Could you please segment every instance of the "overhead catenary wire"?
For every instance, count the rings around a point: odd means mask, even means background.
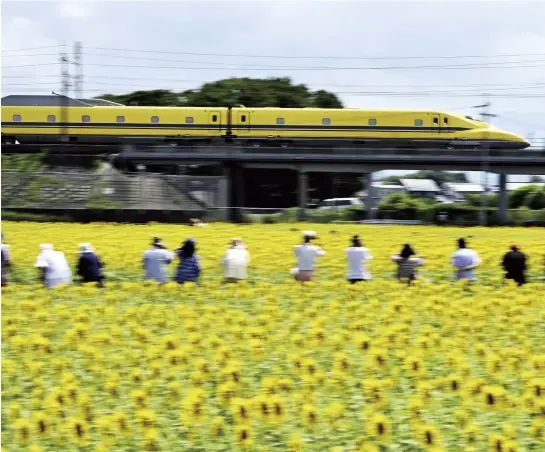
[[[86,66],[103,67],[117,67],[131,69],[141,69],[156,70],[160,69],[179,70],[209,70],[222,71],[226,70],[235,71],[262,71],[265,69],[268,71],[365,71],[384,70],[461,70],[484,69],[513,69],[543,67],[543,64],[524,64],[527,63],[540,63],[545,62],[545,60],[528,60],[526,61],[518,61],[507,63],[507,62],[483,64],[485,63],[474,64],[440,65],[402,66],[343,67],[325,66],[261,66],[257,67],[253,66],[236,65],[227,67],[198,67],[176,66],[158,66],[130,65],[103,63],[87,63]],[[52,63],[39,63],[5,66],[1,69],[7,69],[51,65],[60,63],[50,62]],[[512,66],[495,66],[492,64],[517,64]]]
[[[1,53],[19,52],[36,50],[40,50],[54,48],[58,48],[65,47],[64,45],[60,44],[57,45],[43,46],[27,48],[19,49],[6,49],[1,51]]]
[[[390,84],[341,84],[319,83],[310,82],[312,83],[302,83],[306,85],[315,85],[333,87],[354,88],[363,87],[367,88],[372,87],[397,88],[400,87],[420,88],[439,87],[449,88],[472,87],[486,87],[500,87],[504,88],[513,87],[518,89],[523,88],[541,86],[545,86],[545,83],[529,83],[525,84],[517,83],[475,83],[453,84],[404,84],[400,85]],[[220,80],[196,80],[173,78],[159,78],[153,77],[152,81],[160,81],[180,83],[211,84],[218,82]],[[99,80],[139,80],[150,81],[150,77],[111,76],[98,76],[88,75],[86,79]],[[58,78],[58,74],[34,74],[6,75],[2,74],[1,78],[35,78],[39,79],[46,78]],[[267,77],[268,81],[281,77]]]
[[[223,57],[252,58],[296,59],[315,59],[350,60],[397,60],[424,59],[452,59],[475,58],[489,58],[510,57],[533,56],[545,56],[545,53],[502,54],[488,55],[451,55],[429,56],[376,56],[372,57],[350,56],[321,56],[281,55],[266,55],[244,54],[201,53],[197,52],[186,52],[157,50],[135,49],[100,47],[87,46],[86,49],[97,50],[142,53],[182,55],[204,56]]]

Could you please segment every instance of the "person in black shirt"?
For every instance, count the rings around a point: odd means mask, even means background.
[[[506,273],[505,278],[513,280],[520,286],[526,283],[525,271],[527,270],[527,259],[526,255],[520,252],[518,245],[515,244],[511,245],[511,251],[505,254],[503,258],[502,265]]]
[[[99,287],[104,287],[104,279],[102,270],[105,265],[95,253],[95,251],[88,242],[83,244],[80,244],[80,248],[79,252],[80,256],[78,261],[77,272],[82,279],[82,283],[96,282]]]

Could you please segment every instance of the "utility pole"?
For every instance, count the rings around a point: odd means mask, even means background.
[[[79,99],[83,98],[83,77],[82,54],[82,45],[79,41],[74,43],[73,53],[74,77],[74,88],[75,98]]]
[[[488,132],[485,132],[484,139],[481,144],[481,173],[483,189],[481,193],[480,200],[481,207],[480,214],[480,226],[487,226],[487,211],[486,213],[487,206],[488,184],[489,156],[489,151]],[[489,118],[497,116],[488,112],[491,104],[488,100],[482,105],[478,105],[473,108],[481,108],[481,117],[484,122]],[[488,97],[485,93],[484,98]]]
[[[66,141],[68,129],[67,130],[68,118],[68,99],[70,84],[69,64],[69,60],[66,52],[62,52],[60,56],[61,78],[61,94],[60,105],[61,127],[61,132],[62,140]]]

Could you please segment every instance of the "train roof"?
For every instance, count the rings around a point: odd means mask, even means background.
[[[67,96],[57,95],[9,95],[1,98],[2,106],[23,106],[27,107],[34,106],[40,106],[49,107],[54,106],[85,107],[90,105],[81,100],[73,99]]]

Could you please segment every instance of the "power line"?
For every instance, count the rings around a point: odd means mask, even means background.
[[[2,69],[18,68],[27,67],[46,66],[58,65],[61,63],[57,62],[50,62],[46,63],[26,64],[21,65],[3,66],[2,65]]]
[[[224,57],[255,58],[297,59],[328,59],[351,60],[387,60],[432,59],[451,59],[474,58],[490,58],[509,57],[532,56],[545,56],[545,53],[509,54],[485,55],[457,55],[425,56],[399,56],[377,57],[354,57],[332,56],[298,56],[276,55],[231,54],[209,53],[185,52],[179,52],[160,50],[146,50],[96,47],[88,47],[88,49],[111,51],[145,53],[183,55],[203,56]]]
[[[86,56],[90,56],[111,58],[122,59],[141,60],[188,64],[208,64],[222,66],[233,64],[228,62],[204,61],[174,60],[170,59],[147,57],[138,57],[127,55],[110,55],[98,53],[86,53]],[[467,63],[451,65],[428,66],[431,67],[441,67],[445,66],[460,67],[468,67],[478,65],[483,65],[516,64],[529,63],[544,62],[545,60],[541,59],[542,60],[523,60],[515,61],[493,62],[471,63]],[[307,66],[284,66],[265,64],[259,64],[237,63],[237,66],[252,67],[275,68],[312,69],[316,69],[320,70],[325,69],[332,69],[338,67],[332,66],[321,67]],[[344,69],[357,69],[355,68],[341,68]],[[397,67],[401,68],[402,66]]]
[[[406,87],[417,88],[440,87],[448,88],[467,87],[514,87],[518,89],[528,87],[545,86],[545,83],[534,83],[522,84],[516,83],[508,84],[506,83],[502,84],[498,83],[476,84],[469,83],[467,84],[404,84],[400,85],[386,84],[367,84],[363,85],[355,84],[340,84],[318,83],[311,82],[307,85],[314,85],[334,87],[352,88],[365,87],[383,87],[387,88]],[[139,80],[150,81],[150,77],[136,77],[114,76],[87,76],[86,79],[103,80]],[[153,77],[152,81],[161,81],[181,83],[185,83],[208,84],[217,82],[218,80],[207,81],[203,80],[195,80],[171,78],[159,78]],[[3,75],[2,73],[1,78],[35,78],[39,79],[44,78],[58,78],[58,75],[48,74],[41,74]],[[28,83],[29,85],[34,83]]]
[[[508,91],[515,90],[538,89],[545,89],[545,83],[541,84],[524,86],[519,86],[496,88],[488,88],[488,91]],[[435,90],[425,91],[417,91],[417,93],[421,93],[439,95],[453,93],[475,92],[482,93],[482,88],[474,88],[476,89],[471,89],[440,91]],[[131,84],[121,83],[101,82],[91,81],[89,85],[120,86],[138,88],[148,87],[150,84]],[[53,82],[40,82],[30,83],[4,83],[3,86],[23,86],[46,85],[57,85]],[[379,92],[371,92],[377,94],[397,94],[401,95],[408,94],[414,94],[414,91],[383,91]],[[361,87],[387,87],[396,88],[400,86],[392,85],[355,85]],[[369,94],[369,91],[348,91],[343,94]],[[426,88],[426,85],[418,85],[418,87]],[[150,81],[153,82],[157,82],[157,78]],[[170,91],[175,90],[175,88],[169,88]],[[155,89],[166,89],[164,88],[152,88]],[[403,85],[404,88],[410,85]],[[218,87],[217,92],[221,91]],[[92,77],[88,77],[88,79],[92,79]],[[213,91],[209,89],[208,92]]]
[[[228,67],[192,67],[158,66],[124,65],[101,63],[91,63],[90,66],[109,67],[139,68],[144,69],[171,69],[194,70],[245,70],[252,71],[265,69],[270,70],[288,70],[292,71],[313,70],[333,71],[338,70],[395,70],[452,69],[483,69],[492,68],[496,69],[511,68],[540,67],[543,65],[529,66],[524,64],[530,63],[540,63],[545,62],[544,58],[536,60],[524,60],[505,62],[471,63],[436,65],[404,66],[349,67],[327,66],[288,66],[266,65],[238,64]],[[175,63],[194,64],[212,64],[225,65],[231,63],[192,61],[184,61],[143,58],[124,56],[102,55],[103,56],[115,58],[130,58],[171,62]],[[4,66],[3,69],[26,67],[49,65],[54,63],[37,63],[31,64]],[[515,66],[501,66],[506,64]],[[96,56],[99,54],[86,54]]]
[[[45,46],[28,48],[18,49],[8,49],[0,51],[3,53],[12,52],[30,51],[33,50],[39,50],[53,48],[65,47],[62,45],[53,45],[49,46]]]
[[[477,94],[467,93],[445,92],[446,93],[424,92],[405,93],[387,92],[344,92],[336,92],[337,95],[349,95],[361,97],[388,97],[411,98],[432,98],[436,97],[453,98],[472,98],[478,95]],[[545,93],[519,93],[517,94],[491,94],[490,98],[519,99],[532,99],[545,98]],[[28,88],[26,89],[16,91],[23,92],[43,92],[44,88]],[[85,90],[89,92],[102,93],[104,94],[106,90],[99,88],[93,88]],[[121,86],[128,86],[126,85],[118,85]]]
[[[153,66],[131,65],[105,64],[89,63],[86,66],[103,67],[117,67],[129,69],[141,69],[156,70],[160,69],[179,70],[213,70],[220,71],[224,70],[241,71],[262,71],[265,69],[269,71],[338,71],[359,70],[363,71],[370,70],[425,70],[429,69],[438,70],[459,70],[482,69],[513,69],[542,67],[545,65],[527,65],[505,66],[454,66],[395,66],[373,67],[293,67],[277,68],[273,67],[263,68],[241,67],[191,67],[169,66]],[[59,63],[42,63],[38,64],[31,64],[12,66],[4,66],[3,69],[26,67],[50,65]],[[539,59],[534,62],[539,62]]]

